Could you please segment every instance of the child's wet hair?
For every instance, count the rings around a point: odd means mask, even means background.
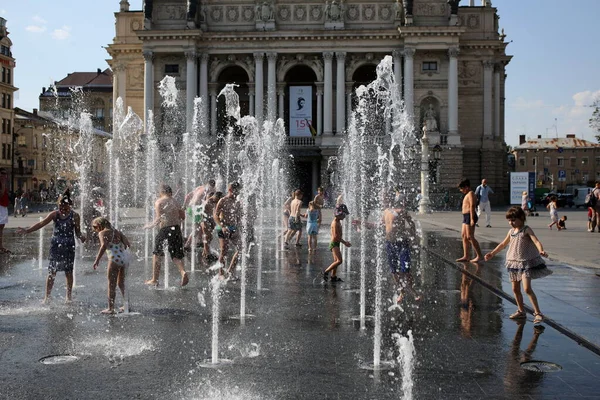
[[[314,201],[310,201],[308,204],[309,207],[314,208],[315,204]]]
[[[518,219],[523,221],[524,223],[526,220],[526,215],[523,209],[519,206],[514,206],[510,208],[509,208],[506,213],[506,218],[507,220],[512,219]]]
[[[92,222],[92,227],[97,226],[102,230],[107,229],[112,229],[112,226],[109,220],[104,217],[96,217]]]
[[[72,206],[73,204],[73,202],[71,198],[70,189],[66,189],[63,193],[59,198],[58,203],[59,206],[63,204],[68,204],[66,205]]]

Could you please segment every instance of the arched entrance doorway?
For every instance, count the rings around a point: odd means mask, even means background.
[[[226,68],[221,72],[217,81],[218,83],[217,93],[218,95],[227,84],[236,84],[235,91],[238,94],[240,103],[240,115],[245,116],[250,114],[249,105],[249,88],[248,84],[249,80],[247,72],[242,67],[236,66],[231,66]],[[230,121],[227,119],[225,107],[225,100],[222,96],[217,99],[217,132],[220,134],[225,134]]]

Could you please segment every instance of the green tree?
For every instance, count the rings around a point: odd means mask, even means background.
[[[596,98],[594,102],[591,107],[594,109],[592,116],[589,120],[589,126],[597,133],[595,136],[597,141],[600,142],[600,98]]]

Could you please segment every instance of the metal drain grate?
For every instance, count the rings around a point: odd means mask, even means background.
[[[47,356],[40,359],[39,362],[43,364],[49,365],[53,365],[64,364],[73,362],[78,361],[79,357],[71,355],[50,355],[52,356]]]
[[[522,368],[529,371],[546,373],[551,372],[557,372],[563,369],[562,366],[555,363],[543,361],[537,361],[533,360],[535,361],[522,362],[521,365]]]

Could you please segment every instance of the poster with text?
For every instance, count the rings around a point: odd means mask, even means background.
[[[290,136],[316,136],[316,130],[313,125],[312,118],[312,86],[290,86],[290,101],[289,106],[290,111],[289,132]]]
[[[510,204],[515,205],[521,205],[522,196],[524,191],[529,192],[530,186],[529,188],[530,172],[511,172],[510,177]]]

